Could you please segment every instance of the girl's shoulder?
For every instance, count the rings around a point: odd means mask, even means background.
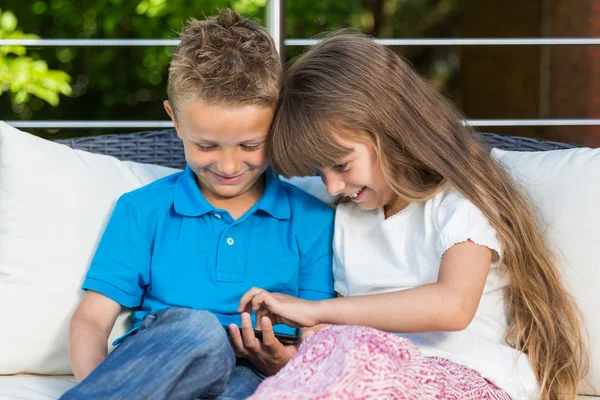
[[[457,190],[454,186],[448,185],[433,197],[425,201],[425,205],[432,208],[455,208],[468,206],[472,204],[462,193]]]
[[[494,263],[496,264],[502,253],[501,245],[495,229],[482,211],[459,191],[453,187],[449,186],[428,201],[424,208],[425,218],[430,220],[433,230],[437,231],[438,237],[436,247],[440,257],[448,249],[455,244],[470,240],[477,244],[487,247],[495,252]]]
[[[469,219],[481,219],[488,220],[480,209],[453,186],[448,186],[433,197],[425,201],[423,206],[426,216],[441,223],[449,218],[453,216],[469,216]]]

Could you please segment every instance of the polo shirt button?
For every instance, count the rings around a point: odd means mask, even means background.
[[[220,214],[216,213],[213,214],[216,219],[220,219],[222,218]]]
[[[234,239],[230,237],[230,238],[227,239],[227,244],[231,246],[232,245],[234,244]]]

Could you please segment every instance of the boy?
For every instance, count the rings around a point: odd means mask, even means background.
[[[114,398],[191,399],[199,397],[245,398],[251,394],[264,376],[257,369],[269,375],[280,369],[296,351],[294,346],[285,347],[274,338],[270,321],[259,321],[264,333],[262,343],[254,337],[250,315],[243,312],[241,333],[236,324],[240,319],[237,309],[240,296],[253,286],[314,300],[333,297],[331,269],[332,209],[291,185],[281,182],[269,167],[266,157],[265,143],[278,96],[281,65],[273,42],[265,29],[226,9],[216,17],[203,21],[191,20],[181,34],[182,41],[174,51],[169,73],[167,110],[184,145],[187,166],[185,170],[121,196],[100,243],[83,285],[86,292],[71,321],[69,346],[71,365],[80,383],[62,398]],[[117,341],[122,343],[107,357],[107,338],[122,307],[133,308],[134,329]],[[229,326],[232,341],[236,342],[235,355],[223,326]]]

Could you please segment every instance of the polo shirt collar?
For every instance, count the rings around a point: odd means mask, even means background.
[[[182,215],[190,217],[198,217],[215,210],[215,207],[206,200],[198,187],[195,174],[187,164],[185,169],[177,181],[174,190],[174,208],[176,212]],[[270,166],[265,173],[265,188],[263,194],[255,206],[255,210],[260,210],[267,213],[275,218],[283,220],[290,218],[290,209],[288,196],[283,184],[276,173]]]
[[[273,168],[269,167],[265,173],[265,188],[263,194],[256,205],[256,209],[261,210],[269,214],[275,218],[282,220],[289,219],[291,215],[289,201],[287,192],[277,173],[275,172]]]
[[[203,196],[197,184],[196,177],[194,173],[187,164],[186,168],[177,180],[174,190],[174,208],[176,212],[182,215],[190,217],[198,217],[210,212],[215,209]]]

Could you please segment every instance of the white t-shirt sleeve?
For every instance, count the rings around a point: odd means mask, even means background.
[[[344,251],[344,240],[346,224],[348,218],[347,211],[344,205],[337,206],[335,219],[333,245],[333,255],[332,264],[334,283],[334,288],[335,292],[343,296],[348,296],[349,292],[348,287],[347,276],[344,262],[346,254]]]
[[[343,296],[348,296],[348,292],[346,276],[346,272],[343,264],[338,256],[338,250],[334,245],[334,252],[332,266],[333,266],[334,286],[335,292]]]
[[[441,258],[446,251],[456,244],[470,240],[478,245],[487,247],[493,251],[492,263],[491,267],[495,267],[501,263],[502,249],[496,232],[482,212],[472,203],[456,190],[450,190],[445,196],[441,196],[440,200],[434,208],[432,216],[437,226],[436,227],[439,234],[436,244],[436,249],[437,255]]]

